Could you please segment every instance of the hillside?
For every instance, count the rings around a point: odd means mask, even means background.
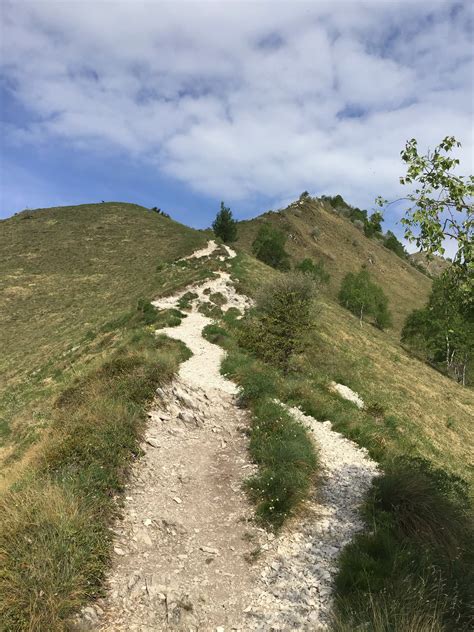
[[[2,378],[0,393],[0,445],[9,438],[29,445],[34,439],[33,427],[42,427],[49,416],[47,403],[62,382],[114,341],[113,329],[97,337],[97,329],[135,307],[139,298],[152,298],[194,278],[196,270],[173,266],[172,262],[206,243],[207,235],[137,205],[111,202],[106,203],[25,211],[0,223],[0,371]]]
[[[440,276],[443,272],[449,268],[450,264],[451,263],[442,257],[437,255],[433,255],[429,259],[426,254],[427,253],[421,252],[409,254],[410,259],[422,268],[428,272],[431,276],[435,277]]]
[[[295,377],[295,386],[288,389],[288,395],[309,410],[318,419],[329,418],[336,422],[336,427],[373,451],[377,458],[386,453],[415,455],[428,459],[438,466],[471,480],[474,473],[472,461],[474,398],[472,389],[464,388],[411,355],[391,336],[365,323],[361,328],[358,319],[328,296],[320,295],[315,325],[308,336],[304,352],[298,360]],[[280,274],[252,257],[242,253],[233,263],[233,270],[242,292],[255,296],[262,284]],[[332,380],[345,384],[360,394],[372,412],[368,414],[358,411],[351,405],[335,404],[335,400],[327,393],[327,384]]]
[[[467,488],[472,479],[474,393],[434,370],[400,347],[398,331],[407,313],[427,300],[431,280],[319,202],[309,201],[241,223],[236,250],[209,240],[210,231],[197,231],[136,205],[116,203],[27,211],[0,224],[2,286],[1,369],[6,378],[0,393],[0,515],[0,555],[6,572],[0,573],[0,626],[13,632],[64,632],[71,629],[101,629],[108,632],[131,629],[260,629],[263,620],[280,629],[306,629],[308,622],[338,632],[362,628],[382,632],[388,628],[367,625],[369,618],[386,617],[396,632],[417,629],[469,629],[469,560],[460,557],[452,566],[452,553],[467,550],[469,523]],[[396,326],[384,332],[360,321],[335,300],[343,274],[366,264],[388,295]],[[250,255],[252,239],[262,221],[273,222],[288,234],[287,249],[295,263],[307,256],[324,261],[332,279],[328,289],[316,288],[309,278],[278,272]],[[262,290],[279,311],[267,321],[260,299]],[[279,353],[296,330],[298,341],[282,366]],[[292,304],[300,283],[312,288],[302,304]],[[339,395],[335,385],[358,395],[362,408]],[[280,338],[266,347],[272,325]],[[439,602],[440,580],[446,588],[446,601]],[[378,505],[377,484],[387,502]],[[299,318],[308,320],[306,329],[299,329]]]
[[[371,275],[383,288],[389,299],[389,306],[393,316],[394,326],[392,331],[398,336],[406,317],[412,310],[425,305],[431,286],[431,281],[407,262],[396,255],[375,239],[368,239],[361,230],[322,201],[311,199],[294,203],[280,212],[268,212],[254,219],[239,223],[239,238],[236,245],[251,254],[251,246],[261,222],[269,222],[287,234],[286,249],[295,263],[308,256],[324,263],[331,276],[328,295],[335,297],[345,274],[359,270],[362,265],[366,265]]]

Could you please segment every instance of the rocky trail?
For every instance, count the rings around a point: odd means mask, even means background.
[[[178,378],[166,389],[160,389],[150,412],[143,457],[135,465],[127,488],[122,520],[114,527],[114,557],[107,583],[107,596],[96,605],[84,609],[81,620],[82,629],[99,629],[103,632],[181,630],[191,632],[244,630],[326,630],[330,614],[332,585],[339,551],[362,526],[356,511],[377,470],[365,451],[332,430],[330,422],[321,423],[293,408],[290,412],[313,433],[323,477],[299,518],[292,521],[277,537],[254,525],[253,512],[242,489],[242,483],[255,469],[249,460],[244,429],[249,423],[246,412],[235,405],[236,386],[219,373],[224,350],[202,338],[202,328],[213,321],[196,310],[200,301],[212,292],[220,292],[228,299],[222,309],[234,307],[243,312],[251,301],[236,293],[228,273],[219,272],[217,277],[189,289],[197,294],[191,310],[178,326],[157,331],[184,342],[194,355],[181,365]],[[160,309],[175,307],[183,292],[153,303]],[[212,242],[193,256],[212,256],[217,244]],[[229,258],[236,255],[227,248]]]

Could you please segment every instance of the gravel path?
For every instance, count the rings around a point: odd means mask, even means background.
[[[270,559],[261,572],[258,584],[254,589],[254,598],[247,610],[247,620],[242,629],[263,631],[278,630],[289,632],[293,630],[309,631],[326,630],[330,619],[332,586],[337,569],[337,558],[341,550],[363,526],[358,514],[358,509],[377,471],[377,465],[369,457],[366,450],[331,429],[331,421],[319,422],[309,416],[304,415],[298,408],[288,408],[292,415],[310,430],[319,453],[319,460],[323,477],[320,487],[306,504],[304,515],[294,526],[294,530],[284,532],[272,543]]]
[[[224,350],[202,338],[202,328],[212,321],[196,310],[196,304],[211,292],[220,292],[228,298],[223,310],[234,306],[243,311],[251,305],[248,299],[236,293],[228,273],[220,272],[218,277],[153,303],[162,310],[173,306],[185,291],[198,293],[192,310],[179,326],[157,331],[185,342],[194,355],[180,366],[179,376],[169,388],[159,390],[150,417],[142,459],[135,465],[127,488],[122,521],[116,525],[113,565],[108,578],[107,598],[83,610],[78,629],[100,629],[105,632],[184,630],[194,632],[325,630],[330,616],[332,587],[339,551],[362,526],[356,511],[378,468],[364,450],[331,429],[330,421],[320,422],[292,407],[291,413],[312,432],[323,476],[298,519],[293,520],[277,537],[256,527],[252,520],[253,512],[242,490],[242,483],[255,469],[248,459],[247,440],[241,430],[249,423],[245,413],[234,404],[235,385],[219,373]],[[216,248],[214,241],[194,256],[210,256]],[[227,248],[229,258],[236,254]]]

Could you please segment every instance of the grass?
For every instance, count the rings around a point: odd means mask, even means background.
[[[335,621],[334,630],[367,629],[377,632],[396,630],[470,630],[473,622],[472,596],[474,553],[471,540],[473,524],[466,484],[458,478],[434,468],[425,461],[403,457],[386,464],[384,474],[376,479],[363,511],[369,530],[357,536],[343,551],[336,583]]]
[[[365,630],[379,632],[422,632],[472,629],[471,597],[473,558],[471,537],[472,515],[469,500],[471,427],[473,394],[407,354],[392,338],[370,326],[359,327],[358,320],[321,294],[312,330],[307,335],[303,351],[293,357],[285,380],[264,374],[249,381],[250,394],[271,388],[271,396],[299,407],[319,420],[330,419],[337,430],[366,447],[383,466],[384,474],[376,479],[363,512],[368,527],[343,552],[336,584],[336,600],[333,631]],[[238,275],[242,289],[253,295],[258,292],[258,279],[275,273],[263,270],[261,264],[241,253],[232,271]],[[346,384],[361,394],[366,404],[364,411],[331,392],[327,386],[331,380]],[[227,362],[239,363],[230,356]]]
[[[373,457],[380,461],[393,455],[409,454],[427,459],[436,466],[470,481],[472,477],[471,447],[474,440],[472,422],[474,407],[474,394],[471,389],[463,388],[405,351],[392,336],[367,324],[360,327],[358,319],[320,292],[314,315],[314,325],[306,336],[303,351],[292,359],[290,370],[280,389],[279,398],[293,405],[300,405],[305,412],[320,420],[331,419],[335,428],[368,449]],[[261,285],[279,273],[241,252],[232,262],[232,274],[237,280],[240,291],[255,297]],[[360,394],[368,406],[362,411],[329,390],[328,385],[332,380],[345,384]]]
[[[150,327],[150,309],[132,311],[121,344],[75,379],[56,399],[49,428],[37,450],[34,459],[0,500],[3,519],[0,529],[0,617],[5,630],[34,632],[67,630],[67,618],[82,604],[100,594],[103,577],[108,564],[111,541],[109,527],[119,508],[119,500],[131,462],[140,455],[140,447],[146,420],[146,408],[155,395],[157,386],[171,379],[179,364],[189,353],[180,343],[154,335]]]
[[[330,275],[329,284],[324,287],[324,294],[336,300],[343,277],[349,272],[358,272],[362,265],[366,265],[374,281],[382,287],[389,300],[389,309],[393,316],[394,326],[390,334],[397,337],[409,312],[425,304],[431,288],[431,281],[411,265],[386,248],[375,239],[369,239],[348,220],[331,210],[326,204],[308,199],[297,205],[291,205],[281,212],[270,212],[248,221],[239,222],[236,246],[250,255],[252,243],[262,222],[268,222],[289,235],[285,247],[294,265],[309,257],[316,262],[322,262]],[[318,232],[316,239],[313,234],[316,227]]]
[[[252,422],[249,431],[249,450],[253,461],[259,466],[258,473],[246,481],[246,487],[257,508],[257,517],[266,525],[276,529],[280,528],[287,518],[295,514],[302,502],[307,496],[317,469],[317,459],[312,442],[305,428],[290,415],[274,398],[276,392],[275,383],[280,377],[279,373],[237,349],[236,342],[230,342],[231,347],[227,346],[228,353],[222,364],[222,372],[240,385],[240,403],[250,409]]]
[[[49,426],[51,405],[54,399],[76,374],[86,369],[95,358],[120,342],[123,322],[127,321],[129,308],[142,298],[151,299],[169,293],[212,274],[212,264],[190,260],[176,264],[177,259],[204,245],[208,237],[207,233],[194,230],[135,204],[108,203],[28,211],[1,222],[0,239],[0,370],[3,379],[0,389],[0,462],[4,476],[10,477],[15,461],[26,458]],[[179,313],[163,314],[162,326],[177,325]]]

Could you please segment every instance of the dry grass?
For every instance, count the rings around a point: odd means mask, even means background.
[[[204,245],[208,237],[206,233],[194,230],[135,205],[111,203],[48,209],[24,213],[0,222],[0,370],[3,379],[0,389],[0,458],[4,475],[9,481],[15,469],[21,469],[14,460],[27,455],[51,423],[51,404],[57,394],[72,379],[120,343],[124,334],[119,319],[142,297],[151,299],[208,275],[210,270],[191,261],[184,265],[173,264],[175,260]]]

